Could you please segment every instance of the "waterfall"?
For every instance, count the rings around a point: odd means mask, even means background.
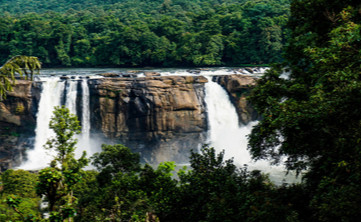
[[[271,180],[277,184],[281,184],[283,180],[294,182],[296,178],[291,174],[287,176],[285,174],[286,169],[282,166],[271,166],[270,163],[264,160],[256,162],[252,161],[251,155],[247,149],[248,142],[247,135],[249,135],[253,126],[257,123],[257,120],[246,125],[239,125],[239,119],[235,107],[231,102],[227,93],[218,83],[212,81],[212,77],[204,76],[209,80],[205,87],[206,93],[205,101],[207,107],[209,132],[208,133],[208,144],[216,149],[217,154],[224,149],[225,153],[224,159],[228,159],[233,158],[235,165],[240,166],[247,165],[250,170],[257,169],[270,174]]]
[[[90,120],[89,99],[89,88],[88,84],[87,79],[83,79],[81,83],[82,94],[81,107],[82,114],[81,115],[81,126],[82,124],[81,134],[77,136],[78,142],[76,152],[75,150],[76,157],[80,157],[82,155],[83,151],[87,151],[87,155],[89,156],[94,153],[94,149],[91,148],[95,147],[91,145],[90,140]]]
[[[36,133],[34,149],[27,152],[28,161],[22,164],[19,168],[30,170],[40,169],[46,167],[53,158],[50,151],[43,148],[45,142],[55,134],[48,127],[53,110],[53,107],[63,104],[69,109],[71,113],[80,115],[82,129],[80,134],[76,136],[78,140],[75,156],[79,158],[83,151],[87,151],[87,157],[89,157],[94,153],[100,151],[100,146],[103,141],[99,139],[90,136],[90,109],[89,111],[90,95],[88,81],[86,78],[80,79],[77,75],[76,79],[59,80],[59,77],[42,77],[43,84],[41,96],[38,107]],[[202,71],[199,75],[205,75],[209,81],[205,86],[206,95],[205,100],[207,110],[209,131],[208,132],[208,143],[215,148],[217,152],[225,150],[225,159],[234,158],[234,161],[237,166],[248,165],[250,169],[259,169],[268,172],[275,177],[282,178],[274,180],[281,181],[284,176],[284,168],[271,166],[265,161],[252,161],[249,151],[247,149],[247,136],[256,122],[252,122],[247,125],[240,126],[237,113],[234,106],[231,102],[227,93],[219,84],[212,81],[210,76],[228,70],[221,70],[217,72],[207,71]],[[81,91],[81,95],[77,93]]]
[[[88,84],[86,79],[83,79],[81,86],[82,86],[82,135],[85,137],[89,138],[90,126],[90,119],[89,100],[89,89]]]
[[[43,83],[42,87],[43,87],[39,104],[36,123],[37,123],[35,132],[36,132],[34,147],[34,149],[27,152],[27,161],[20,166],[19,168],[30,170],[37,170],[46,167],[49,163],[53,157],[53,153],[49,150],[45,150],[43,146],[47,141],[49,137],[55,136],[53,132],[49,127],[49,123],[53,113],[53,106],[60,106],[61,102],[61,96],[64,91],[64,82],[55,77],[51,77],[49,78],[40,78]]]
[[[49,127],[49,123],[53,113],[53,106],[61,106],[61,99],[63,98],[63,94],[66,93],[65,98],[65,106],[69,109],[70,113],[75,114],[77,113],[78,81],[74,80],[61,81],[56,77],[45,77],[41,79],[43,88],[41,94],[37,116],[36,136],[35,137],[34,149],[27,152],[27,161],[22,164],[19,168],[29,170],[37,170],[48,166],[54,155],[53,151],[44,149],[44,146],[49,138],[55,136],[54,132]],[[82,155],[83,151],[87,151],[88,157],[92,154],[99,150],[94,147],[99,145],[98,143],[90,142],[90,121],[89,98],[89,87],[86,79],[83,79],[81,83],[82,96],[81,100],[82,114],[81,113],[82,127],[81,134],[77,135],[78,142],[76,146],[75,156],[78,158]]]
[[[247,136],[249,133],[253,123],[246,126],[239,126],[238,116],[235,108],[229,99],[227,92],[217,83],[212,81],[211,77],[205,77],[209,80],[205,87],[206,91],[206,95],[205,100],[207,108],[209,129],[208,134],[208,143],[219,152],[225,149],[225,159],[235,158],[234,159],[235,164],[240,165],[246,164],[250,162],[251,158],[247,148]]]
[[[76,104],[77,94],[77,88],[78,82],[76,81],[68,80],[67,82],[66,99],[65,106],[69,109],[70,113],[74,114],[78,113],[76,112],[76,108],[77,102]]]

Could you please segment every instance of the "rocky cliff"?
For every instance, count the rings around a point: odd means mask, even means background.
[[[204,85],[208,80],[201,76],[168,76],[163,77],[123,78],[108,78],[97,80],[89,80],[89,87],[91,95],[91,110],[93,110],[92,123],[92,127],[93,133],[99,132],[103,133],[105,137],[115,140],[130,147],[135,151],[140,152],[146,161],[154,163],[171,160],[179,162],[186,161],[189,153],[190,149],[196,149],[204,139],[207,127],[206,114],[204,102]]]
[[[225,88],[229,95],[232,102],[235,106],[238,114],[240,123],[242,124],[246,124],[253,120],[257,120],[259,117],[257,113],[249,102],[246,98],[249,94],[250,90],[255,86],[256,82],[254,77],[246,75],[241,75],[236,74],[232,75],[213,76],[213,80]]]
[[[206,107],[204,103],[204,85],[208,80],[201,76],[159,76],[149,73],[145,77],[137,78],[131,75],[124,77],[108,77],[100,79],[88,79],[90,94],[91,126],[91,138],[103,138],[106,143],[122,143],[136,151],[141,153],[145,161],[155,163],[172,160],[179,163],[187,161],[190,149],[196,149],[205,142],[207,129],[207,120]],[[19,81],[5,101],[0,102],[0,171],[19,164],[25,151],[33,146],[30,139],[34,137],[35,132],[36,116],[42,82]],[[258,117],[246,100],[246,96],[255,83],[254,78],[241,75],[230,75],[228,76],[215,76],[213,80],[222,85],[228,92],[232,101],[236,106],[242,123],[246,123]]]
[[[0,101],[0,171],[6,169],[10,168],[20,163],[25,150],[30,148],[32,144],[29,139],[34,136],[34,132],[36,120],[37,104],[39,100],[40,93],[40,85],[35,83],[34,84],[30,81],[18,80],[12,92],[8,93],[6,100]]]

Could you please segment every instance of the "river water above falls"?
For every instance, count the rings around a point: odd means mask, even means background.
[[[83,150],[88,152],[88,156],[100,151],[100,145],[103,141],[91,133],[91,126],[97,123],[91,123],[92,113],[90,106],[91,94],[89,91],[89,79],[104,78],[98,75],[102,73],[129,73],[137,76],[132,76],[133,78],[144,77],[144,70],[114,69],[44,69],[38,78],[43,82],[41,95],[38,107],[35,142],[33,150],[29,150],[27,154],[27,160],[23,162],[20,168],[24,169],[33,170],[40,169],[47,166],[52,158],[51,152],[44,149],[44,145],[49,137],[53,136],[53,133],[48,126],[54,106],[65,105],[70,111],[78,116],[81,122],[82,128],[81,134],[77,136],[78,142],[76,156],[79,157]],[[207,143],[214,147],[219,152],[224,149],[226,159],[233,158],[236,165],[240,166],[247,164],[250,169],[259,169],[271,174],[271,179],[279,184],[284,178],[285,180],[283,167],[271,167],[266,161],[253,162],[247,149],[247,137],[256,121],[252,121],[245,125],[240,124],[239,117],[235,107],[232,103],[226,90],[217,83],[212,81],[212,76],[236,74],[250,74],[249,70],[242,69],[222,68],[191,70],[183,69],[168,69],[146,70],[154,73],[158,73],[162,76],[205,76],[209,82],[205,84],[203,100],[206,108],[207,121],[208,127],[204,141],[199,141],[199,146],[203,143]],[[264,72],[265,68],[254,69],[253,75],[258,76]],[[119,118],[113,121],[120,121]],[[184,142],[184,146],[189,145]]]

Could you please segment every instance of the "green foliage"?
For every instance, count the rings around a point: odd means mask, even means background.
[[[37,182],[37,175],[23,170],[8,170],[1,174],[1,179],[2,189],[0,192],[0,221],[31,221],[31,217],[32,218],[39,215],[38,207],[40,199],[36,195],[35,191],[35,187]]]
[[[18,195],[22,197],[36,197],[35,190],[34,192],[34,187],[37,181],[37,175],[24,170],[14,170],[10,169],[1,174],[2,190],[1,192],[4,194],[11,194]]]
[[[288,33],[285,25],[289,14],[289,0],[264,0],[258,1],[240,0],[199,0],[195,1],[187,0],[165,1],[132,0],[106,1],[95,0],[87,1],[21,0],[11,1],[0,1],[0,10],[3,14],[0,18],[0,61],[5,61],[11,56],[22,54],[36,55],[47,66],[203,66],[210,66],[252,64],[263,64],[281,61],[281,49],[284,44]]]
[[[147,164],[140,166],[138,154],[133,154],[130,149],[120,145],[103,145],[103,152],[96,154],[93,159],[97,164],[99,171],[77,171],[67,175],[61,168],[62,164],[58,161],[54,161],[51,167],[45,168],[39,172],[36,190],[39,194],[44,194],[49,202],[49,209],[53,208],[47,221],[62,221],[66,218],[71,218],[75,221],[299,221],[303,213],[309,214],[308,209],[304,207],[305,197],[309,196],[305,187],[300,185],[286,186],[278,188],[271,183],[266,175],[262,174],[258,171],[248,172],[246,168],[238,169],[231,160],[223,160],[223,152],[217,155],[214,149],[206,146],[202,148],[200,153],[190,153],[191,170],[181,169],[178,174],[178,179],[174,178],[173,173],[176,166],[173,162],[160,163],[156,169]],[[31,176],[34,181],[37,175],[24,171],[10,171],[4,173],[3,179],[4,189],[2,199],[6,202],[0,202],[0,219],[6,221],[41,221],[38,209],[39,199],[28,199],[24,197],[30,194],[34,195],[35,184],[21,180],[17,175]],[[55,110],[65,115],[65,119],[69,118],[67,111],[59,109]],[[103,180],[104,170],[110,180]],[[75,178],[75,182],[66,178]],[[20,196],[25,190],[26,195]]]
[[[81,180],[81,169],[87,164],[86,153],[84,152],[81,158],[77,159],[74,158],[74,154],[76,141],[73,137],[76,133],[80,133],[80,126],[76,116],[70,113],[68,109],[63,107],[55,107],[54,114],[49,124],[49,127],[54,130],[56,137],[49,139],[45,146],[48,149],[54,149],[57,154],[49,167],[42,169],[39,173],[39,182],[36,187],[36,191],[38,195],[45,195],[47,201],[48,201],[50,216],[50,221],[62,221],[65,219],[75,216],[76,212],[74,206],[76,202],[76,198],[73,194],[74,186]]]
[[[292,36],[287,52],[287,61],[286,65],[290,71],[288,78],[284,78],[284,69],[280,66],[275,67],[262,78],[250,98],[264,118],[254,129],[250,138],[250,147],[254,158],[268,158],[277,162],[282,156],[286,156],[288,169],[307,170],[305,181],[306,188],[312,197],[308,203],[311,208],[313,217],[307,220],[334,221],[351,221],[360,217],[360,213],[357,209],[361,204],[359,191],[361,182],[360,167],[360,125],[361,119],[359,107],[361,103],[360,65],[360,23],[361,19],[359,1],[320,1],[309,0],[305,1],[294,1],[291,6],[292,12],[290,23],[292,30]]]
[[[111,181],[117,173],[121,172],[128,173],[135,171],[136,173],[140,169],[139,154],[132,153],[129,148],[124,146],[120,144],[114,145],[110,145],[102,144],[102,152],[94,154],[92,158],[94,166],[101,172],[99,176],[99,180],[104,181],[101,183],[107,183]]]
[[[37,57],[29,56],[25,56],[19,55],[13,57],[6,62],[1,68],[0,66],[0,101],[7,98],[6,97],[7,92],[12,91],[12,88],[15,83],[15,75],[20,75],[21,77],[25,74],[26,79],[30,78],[30,80],[33,80],[33,77],[34,71],[39,71],[41,67],[41,65]]]
[[[294,212],[287,206],[288,200],[282,203],[278,198],[277,191],[266,175],[261,174],[259,171],[248,172],[246,168],[237,169],[232,160],[223,160],[224,152],[217,154],[213,148],[204,146],[199,154],[192,152],[190,159],[192,170],[185,173],[180,174],[180,191],[178,199],[173,208],[178,209],[173,217],[181,221],[286,221],[286,217],[290,216]]]
[[[171,190],[175,189],[176,183],[171,177],[171,172],[174,168],[174,163],[162,163],[156,171],[148,165],[141,167],[139,160],[139,155],[131,152],[130,149],[122,145],[102,145],[102,152],[96,154],[92,157],[94,165],[99,169],[99,173],[93,171],[85,172],[84,176],[85,180],[75,188],[75,194],[82,194],[79,200],[79,208],[76,220],[81,221],[98,221],[114,220],[118,221],[122,220],[133,221],[144,221],[148,215],[156,215],[166,213],[167,206],[172,199]]]

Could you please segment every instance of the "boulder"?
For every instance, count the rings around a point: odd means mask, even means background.
[[[98,75],[101,75],[99,76],[108,77],[120,77],[120,74],[114,73],[103,73]]]
[[[161,76],[161,74],[157,72],[144,72],[145,77],[152,77],[157,76]]]
[[[239,118],[240,124],[246,124],[252,121],[259,119],[259,116],[250,103],[246,98],[249,94],[250,90],[256,85],[256,79],[255,77],[238,74],[231,75],[214,76],[212,81],[215,81],[225,88],[229,95],[232,103],[235,105]]]
[[[250,73],[253,74],[254,72],[252,68],[248,67],[246,67],[245,70]]]

